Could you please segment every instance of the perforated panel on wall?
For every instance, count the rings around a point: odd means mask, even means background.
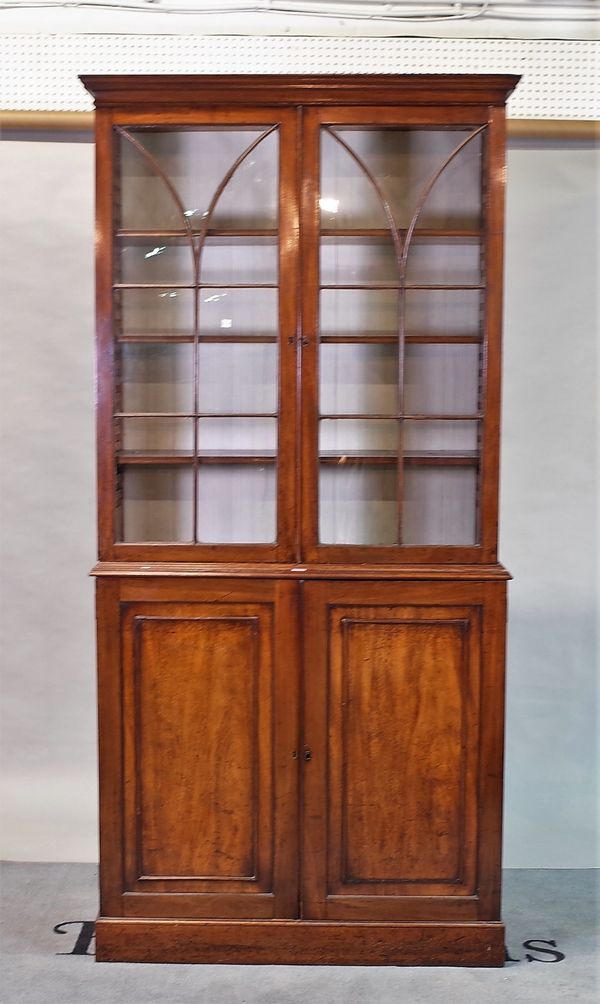
[[[76,77],[83,73],[204,73],[235,72],[340,73],[372,72],[397,73],[452,72],[477,73],[494,72],[522,74],[523,79],[509,103],[509,115],[514,118],[594,119],[600,117],[600,63],[597,44],[589,41],[422,38],[380,38],[135,35],[0,35],[0,60],[3,70],[0,86],[0,108],[5,110],[78,111],[91,109],[93,104]]]

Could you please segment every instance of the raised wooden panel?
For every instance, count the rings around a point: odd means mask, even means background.
[[[297,913],[297,860],[298,684],[293,583],[238,583],[227,580],[188,583],[163,581],[157,595],[151,583],[126,580],[119,582],[117,609],[103,610],[100,589],[100,616],[113,618],[120,606],[121,672],[116,651],[100,668],[107,688],[114,693],[113,707],[121,706],[122,755],[113,757],[107,769],[123,792],[120,831],[109,818],[116,805],[102,805],[103,826],[123,861],[122,876],[115,870],[103,887],[113,915],[148,917],[294,917]],[[101,738],[105,750],[109,743],[101,720]]]
[[[259,713],[264,718],[268,737],[272,711],[270,690],[263,685],[259,701],[260,669],[260,625],[256,617],[134,617],[136,708],[139,872],[143,876],[202,876],[208,879],[259,879],[256,840],[260,815],[262,838],[270,842],[272,820],[268,811],[271,783],[269,772],[258,785],[257,768],[260,761]]]
[[[306,588],[305,741],[312,754],[304,776],[305,818],[304,916],[315,918],[370,920],[475,919],[478,915],[478,752],[480,725],[482,588],[431,584],[309,583]],[[314,643],[321,633],[327,636],[327,643]]]
[[[459,882],[461,869],[461,818],[464,812],[464,701],[468,620],[424,621],[342,619],[336,639],[342,651],[332,650],[333,672],[330,710],[333,731],[340,731],[339,757],[342,769],[342,789],[337,807],[342,834],[341,882],[345,883]],[[332,760],[332,773],[340,767]]]

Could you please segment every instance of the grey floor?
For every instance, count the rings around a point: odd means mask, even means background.
[[[5,863],[1,869],[2,937],[1,1004],[185,1004],[397,1004],[437,1001],[452,1004],[494,1004],[498,1001],[515,1003],[600,1002],[600,968],[597,941],[598,872],[588,871],[513,870],[505,873],[504,915],[507,926],[507,946],[512,960],[501,970],[344,967],[157,966],[153,965],[95,964],[92,954],[64,954],[85,943],[80,922],[93,920],[96,912],[96,867],[85,864],[33,864]],[[557,961],[551,944],[565,957]],[[53,932],[57,924],[65,933]]]

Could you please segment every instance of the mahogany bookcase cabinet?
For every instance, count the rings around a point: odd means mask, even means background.
[[[505,102],[517,79],[505,76],[116,76],[83,78],[97,105],[97,262],[99,537],[97,576],[101,817],[101,907],[97,930],[97,959],[131,961],[503,965],[500,899],[505,603],[507,573],[497,561],[497,531]]]

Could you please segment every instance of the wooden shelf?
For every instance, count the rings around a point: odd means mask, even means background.
[[[359,465],[396,466],[398,458],[397,452],[392,450],[358,450],[354,451],[322,451],[319,456],[320,464],[330,466]],[[191,466],[194,462],[194,454],[189,451],[121,451],[117,458],[119,466]],[[477,451],[408,451],[403,454],[403,460],[406,465],[433,466],[472,466],[478,464],[479,458]],[[246,464],[266,465],[275,463],[277,459],[276,451],[227,451],[201,451],[198,455],[198,463],[202,465],[209,464],[229,465]]]
[[[382,344],[397,345],[399,341],[399,336],[394,334],[375,333],[360,335],[321,335],[320,344]],[[435,335],[422,333],[405,335],[404,340],[405,344],[480,344],[484,339],[479,335]]]
[[[483,236],[481,229],[458,229],[418,228],[413,233],[413,240],[447,240],[457,244],[463,241],[473,242],[481,240]],[[322,228],[320,234],[322,238],[342,238],[380,241],[391,239],[391,230],[387,228]],[[399,229],[396,233],[404,239],[407,233],[407,229]]]
[[[191,233],[185,229],[167,229],[163,230],[141,229],[118,229],[115,233],[115,237],[122,242],[143,244],[155,240],[168,240],[174,243],[187,243]],[[278,237],[278,231],[274,229],[263,229],[237,228],[227,229],[209,228],[206,236],[212,240],[218,238],[237,240],[242,239],[272,240]],[[192,238],[199,238],[202,234],[202,230],[192,229],[191,234]]]
[[[278,284],[274,283],[254,283],[216,282],[184,283],[176,281],[162,281],[164,282],[148,283],[118,282],[113,284],[113,289],[117,290],[140,289],[167,289],[171,290],[218,289],[230,290],[239,289],[278,289]]]
[[[140,332],[122,333],[116,339],[118,343],[129,344],[194,344],[194,336],[190,333],[165,331],[157,333]],[[381,344],[398,345],[398,336],[393,334],[374,333],[355,335],[348,334],[336,335],[321,335],[320,344]],[[405,344],[481,344],[484,338],[479,335],[434,335],[423,333],[405,335]],[[279,340],[278,335],[231,335],[211,334],[198,336],[198,343],[219,344],[277,344]]]
[[[396,451],[376,451],[360,450],[340,452],[322,451],[319,458],[320,464],[332,466],[355,465],[371,465],[396,467],[398,456]],[[479,456],[477,451],[406,451],[402,458],[405,465],[432,466],[472,466],[478,464]]]
[[[484,284],[434,284],[405,283],[401,286],[399,283],[379,282],[370,282],[372,283],[336,284],[323,284],[318,287],[322,290],[345,290],[349,291],[372,290],[402,290],[411,291],[415,290],[430,291],[470,291],[483,290],[486,288]]]
[[[178,332],[173,333],[165,332],[155,333],[134,332],[120,334],[117,339],[117,343],[130,344],[157,344],[161,345],[176,344],[194,344],[194,335],[190,333]],[[208,335],[199,335],[197,341],[201,344],[255,344],[259,343],[278,344],[278,335],[252,335],[210,334]]]
[[[333,421],[417,421],[436,422],[459,421],[474,422],[483,418],[483,413],[479,412],[472,414],[412,414],[406,413],[402,414],[386,413],[323,413],[319,415],[319,421]]]
[[[121,228],[115,231],[115,237],[122,242],[143,244],[155,240],[166,240],[185,243],[189,241],[190,231],[182,228],[168,229],[157,229]],[[413,234],[413,240],[450,240],[454,242],[482,240],[482,230],[475,228],[417,228]],[[230,239],[234,240],[245,239],[262,241],[277,239],[279,230],[270,228],[209,228],[206,235],[210,239]],[[388,228],[326,228],[320,231],[321,238],[355,238],[379,241],[389,239],[392,231]],[[194,227],[190,232],[193,238],[201,238],[203,231]],[[407,229],[400,229],[396,232],[402,237],[406,237]]]
[[[192,465],[194,461],[194,454],[190,451],[159,451],[122,451],[118,453],[117,458],[119,466],[127,466],[131,465],[148,466]],[[197,455],[198,464],[273,464],[277,459],[275,451],[227,450],[216,451],[204,450]]]

